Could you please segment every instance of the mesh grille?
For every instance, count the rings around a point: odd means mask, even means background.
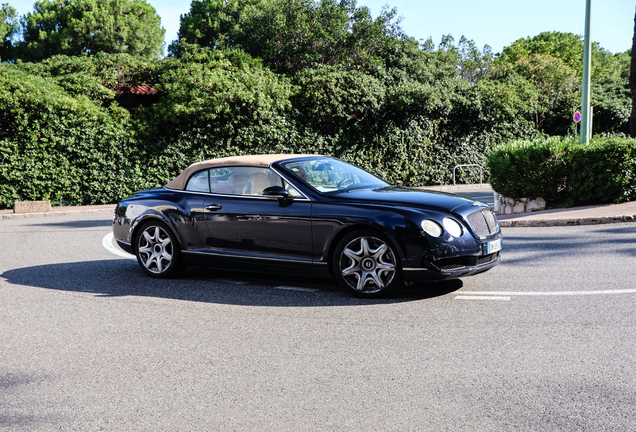
[[[438,264],[441,270],[454,270],[463,268],[466,266],[464,260],[460,257],[461,258],[444,259],[439,261]]]
[[[496,252],[496,253],[477,258],[477,266],[483,265],[487,264],[496,260],[500,252]]]
[[[482,209],[484,210],[479,210],[468,215],[467,219],[476,234],[480,237],[485,237],[496,232],[497,226],[496,219],[492,210],[488,209]]]

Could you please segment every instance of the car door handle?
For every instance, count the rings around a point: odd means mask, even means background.
[[[215,211],[223,209],[221,208],[223,207],[219,204],[212,204],[204,208],[209,211]]]

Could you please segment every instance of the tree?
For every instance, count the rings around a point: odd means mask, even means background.
[[[12,40],[18,29],[18,21],[15,9],[5,3],[3,3],[0,9],[0,60],[8,60],[12,59]]]
[[[281,72],[293,74],[303,69],[320,65],[340,65],[347,68],[366,67],[377,64],[386,50],[390,50],[395,42],[403,37],[396,10],[384,9],[374,21],[367,7],[356,7],[356,0],[272,0],[255,7],[246,9],[236,41],[247,52],[255,57],[259,57]]]
[[[504,48],[500,56],[501,61],[511,64],[516,63],[520,58],[534,54],[542,54],[551,56],[559,59],[569,67],[578,72],[579,76],[582,74],[583,54],[583,41],[581,36],[572,33],[552,32],[543,32],[533,37],[523,38],[517,40],[509,46]],[[612,69],[613,57],[611,53],[601,47],[595,41],[592,45],[592,79],[603,77],[608,75]]]
[[[260,0],[193,0],[189,12],[180,16],[180,26],[177,40],[172,42],[169,47],[170,55],[179,56],[181,52],[180,42],[184,39],[187,43],[221,49],[233,46],[233,37],[240,29],[240,20],[245,8],[260,3]]]
[[[144,0],[38,0],[34,5],[34,10],[22,18],[23,34],[23,42],[18,44],[18,53],[21,58],[28,61],[38,61],[57,54],[76,55],[85,54],[94,54],[98,52],[115,53],[126,53],[150,58],[158,56],[162,52],[165,29],[161,27],[160,18],[153,7]]]
[[[182,50],[180,42],[195,43],[215,49],[239,47],[251,55],[259,58],[280,72],[293,74],[303,69],[320,65],[367,66],[376,62],[403,37],[395,11],[386,9],[374,20],[367,7],[356,7],[356,0],[193,0],[189,14],[181,15],[180,40],[172,43],[170,47],[171,54],[179,56]]]

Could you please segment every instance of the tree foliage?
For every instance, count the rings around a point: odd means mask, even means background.
[[[34,5],[34,10],[22,18],[22,42],[17,44],[16,56],[27,61],[38,61],[59,54],[69,55],[94,54],[99,52],[132,54],[150,58],[155,58],[162,53],[165,30],[160,23],[160,18],[153,7],[144,0],[38,0]]]
[[[89,45],[102,37],[91,30],[100,13],[117,15],[114,4],[147,5],[143,0],[40,0],[22,23],[33,23],[38,31],[20,46],[38,49],[37,60],[0,64],[0,206],[9,206],[17,199],[51,199],[55,202],[92,203],[111,202],[138,189],[165,184],[190,163],[208,158],[253,153],[319,153],[333,155],[362,166],[395,183],[409,186],[450,183],[454,165],[480,163],[488,180],[487,157],[495,145],[512,140],[533,140],[548,135],[573,135],[572,115],[580,99],[580,73],[575,46],[581,42],[577,35],[552,32],[517,41],[496,57],[487,45],[479,50],[472,40],[445,35],[437,47],[431,39],[419,42],[404,35],[395,10],[386,9],[376,18],[352,0],[194,0],[189,13],[181,16],[180,39],[171,45],[171,56],[161,60],[134,50],[108,50]],[[594,133],[625,133],[629,110],[628,53],[611,54],[596,48],[597,73],[593,79]],[[158,91],[153,105],[130,104],[135,85]],[[102,28],[112,28],[122,17],[105,18]],[[459,175],[458,181],[477,181],[468,171]],[[72,34],[80,28],[83,36],[73,39]]]
[[[174,56],[179,56],[182,49],[180,44],[182,40],[190,44],[197,44],[201,46],[222,49],[234,46],[234,37],[241,31],[240,25],[245,9],[251,6],[257,6],[263,1],[259,0],[193,0],[190,7],[190,11],[180,17],[180,26],[177,39],[169,46],[169,52]]]
[[[0,60],[4,60],[12,58],[13,54],[12,47],[13,49],[13,37],[17,34],[19,25],[17,14],[14,8],[5,3],[3,3],[0,8]]]

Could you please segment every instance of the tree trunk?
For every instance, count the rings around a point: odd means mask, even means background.
[[[629,82],[632,95],[632,110],[630,120],[630,135],[632,138],[636,138],[636,13],[635,15],[635,23],[633,40],[631,54],[631,60],[630,75]]]

